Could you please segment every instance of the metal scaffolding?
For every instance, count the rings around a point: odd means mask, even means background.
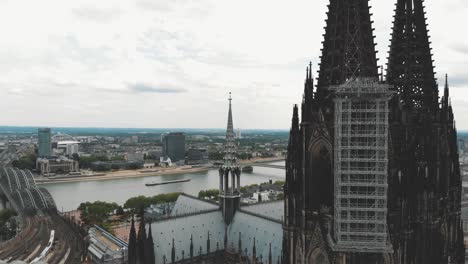
[[[335,231],[336,249],[340,251],[357,252],[387,252],[392,250],[388,240],[387,216],[388,132],[389,123],[388,119],[389,111],[388,102],[391,95],[390,86],[381,84],[374,78],[358,78],[347,81],[344,85],[330,87],[335,93],[334,103],[335,107],[334,160],[335,200],[335,220],[334,227]]]

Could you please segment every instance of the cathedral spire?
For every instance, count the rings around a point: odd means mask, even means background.
[[[269,245],[269,253],[268,260],[268,264],[272,264],[272,253],[271,242]]]
[[[224,249],[226,250],[228,247],[228,237],[227,230],[227,226],[225,226],[224,241]]]
[[[147,238],[146,237],[146,231],[144,217],[144,209],[142,208],[140,213],[141,217],[141,219],[138,232],[137,243],[136,242],[137,247],[137,251],[136,262],[138,264],[142,263],[141,264],[145,263],[145,246]]]
[[[145,246],[145,264],[155,264],[154,246],[154,242],[153,240],[151,223],[149,223],[148,235],[147,236]]]
[[[210,252],[211,250],[211,246],[210,237],[210,233],[208,230],[207,239],[207,254],[212,253]]]
[[[256,238],[254,237],[253,245],[252,254],[252,259],[253,263],[257,263],[256,260],[257,262],[256,249]]]
[[[193,241],[193,235],[191,235],[190,242],[190,259],[194,258],[193,257],[193,255],[194,251],[193,253],[194,248]]]
[[[312,71],[313,70],[312,67],[312,61],[310,61],[309,64],[309,78],[308,76],[309,80],[313,80],[313,76]]]
[[[231,91],[229,94],[229,102],[228,119],[226,135],[224,149],[224,166],[229,167],[230,167],[236,164],[236,156],[237,146],[236,144],[234,130],[232,112],[232,102]]]
[[[376,53],[373,32],[370,10],[368,0],[330,0],[326,29],[321,58],[320,73],[318,80],[317,93],[318,98],[322,98],[327,94],[326,90],[328,85],[336,85],[344,83],[347,79],[359,77],[378,77],[378,71]]]
[[[236,211],[240,205],[240,177],[241,171],[239,166],[237,163],[237,145],[234,133],[232,113],[232,100],[231,93],[229,93],[229,102],[228,119],[226,135],[224,146],[224,152],[223,165],[219,168],[220,206],[222,209],[224,218],[226,225],[230,224]]]
[[[242,253],[242,245],[241,236],[241,232],[239,232],[238,247],[238,254],[241,255]]]
[[[175,259],[176,255],[175,250],[175,240],[173,237],[172,241],[172,245],[171,256],[171,263],[175,263]]]
[[[298,106],[296,105],[294,105],[293,112],[292,125],[291,130],[294,131],[299,131],[299,121]]]
[[[387,82],[395,86],[403,104],[407,107],[421,107],[434,110],[438,104],[438,89],[436,81],[425,15],[423,0],[398,0],[396,6],[396,11],[388,61]]]
[[[449,105],[449,87],[448,80],[448,76],[446,73],[445,78],[444,95],[444,99],[443,99],[444,101],[443,105],[444,107],[448,107]]]
[[[312,69],[312,64],[311,61],[309,65],[306,69],[306,78],[304,88],[304,103],[309,105],[313,98],[313,88]]]
[[[135,228],[134,219],[132,216],[130,232],[129,236],[129,240],[128,247],[129,245],[128,252],[128,263],[131,264],[136,264],[137,247],[136,246],[137,243],[136,238],[136,233]]]

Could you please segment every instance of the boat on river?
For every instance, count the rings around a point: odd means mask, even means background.
[[[253,167],[251,166],[244,166],[246,167],[242,167],[242,172],[248,173],[252,173],[253,171]]]
[[[177,183],[188,182],[192,180],[190,179],[182,179],[178,180],[175,180],[162,182],[158,182],[146,183],[145,186],[154,186],[170,184]]]

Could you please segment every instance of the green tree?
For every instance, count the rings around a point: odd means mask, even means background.
[[[80,167],[83,168],[87,169],[91,167],[92,163],[98,161],[109,161],[109,159],[104,155],[93,155],[89,156],[80,156],[79,159]]]
[[[119,205],[115,203],[110,203],[99,201],[94,202],[88,202],[80,204],[78,208],[81,212],[81,217],[84,222],[88,224],[95,224],[100,225],[110,216],[113,211],[118,209]]]
[[[283,186],[285,183],[285,181],[278,180],[274,182],[274,185],[281,186]]]
[[[181,193],[170,193],[166,194],[162,194],[150,197],[142,196],[133,197],[127,200],[124,204],[124,208],[130,209],[134,212],[138,212],[142,207],[146,208],[153,204],[159,204],[171,202],[175,202],[178,198],[180,194]]]
[[[124,208],[123,210],[122,206],[119,206],[116,211],[116,215],[123,215],[124,213]]]
[[[12,162],[12,166],[21,169],[27,169],[31,170],[35,169],[37,157],[35,153],[31,153],[29,154],[28,154],[19,158],[20,159],[15,160]]]
[[[201,199],[214,197],[214,199],[218,199],[220,193],[218,189],[212,189],[208,190],[203,190],[199,192],[198,197]]]
[[[124,208],[131,209],[135,211],[136,211],[143,207],[145,208],[149,206],[150,204],[150,203],[149,199],[145,196],[136,196],[138,197],[133,197],[127,200],[124,204]]]

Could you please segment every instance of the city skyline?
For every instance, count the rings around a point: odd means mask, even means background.
[[[234,110],[239,128],[289,129],[290,108],[302,95],[303,78],[307,61],[312,60],[316,78],[327,1],[300,0],[293,5],[284,1],[273,3],[266,1],[239,1],[235,2],[205,0],[194,3],[190,1],[100,1],[83,1],[68,2],[54,1],[28,4],[30,8],[24,10],[24,1],[9,1],[0,4],[0,30],[5,34],[0,46],[0,64],[3,74],[0,80],[0,95],[4,100],[0,107],[5,114],[0,117],[0,125],[17,126],[83,127],[218,128],[224,121],[223,113],[217,110],[223,107],[226,95],[231,91],[237,103]],[[448,31],[446,25],[454,25],[460,22],[468,4],[461,0],[439,1],[426,1],[431,39],[439,86],[443,86],[443,76],[448,72],[458,130],[468,130],[468,117],[461,114],[467,110],[468,92],[468,80],[463,73],[463,63],[468,56],[467,41],[451,27]],[[379,61],[379,64],[385,64],[388,51],[394,5],[394,1],[375,1],[371,1]]]

